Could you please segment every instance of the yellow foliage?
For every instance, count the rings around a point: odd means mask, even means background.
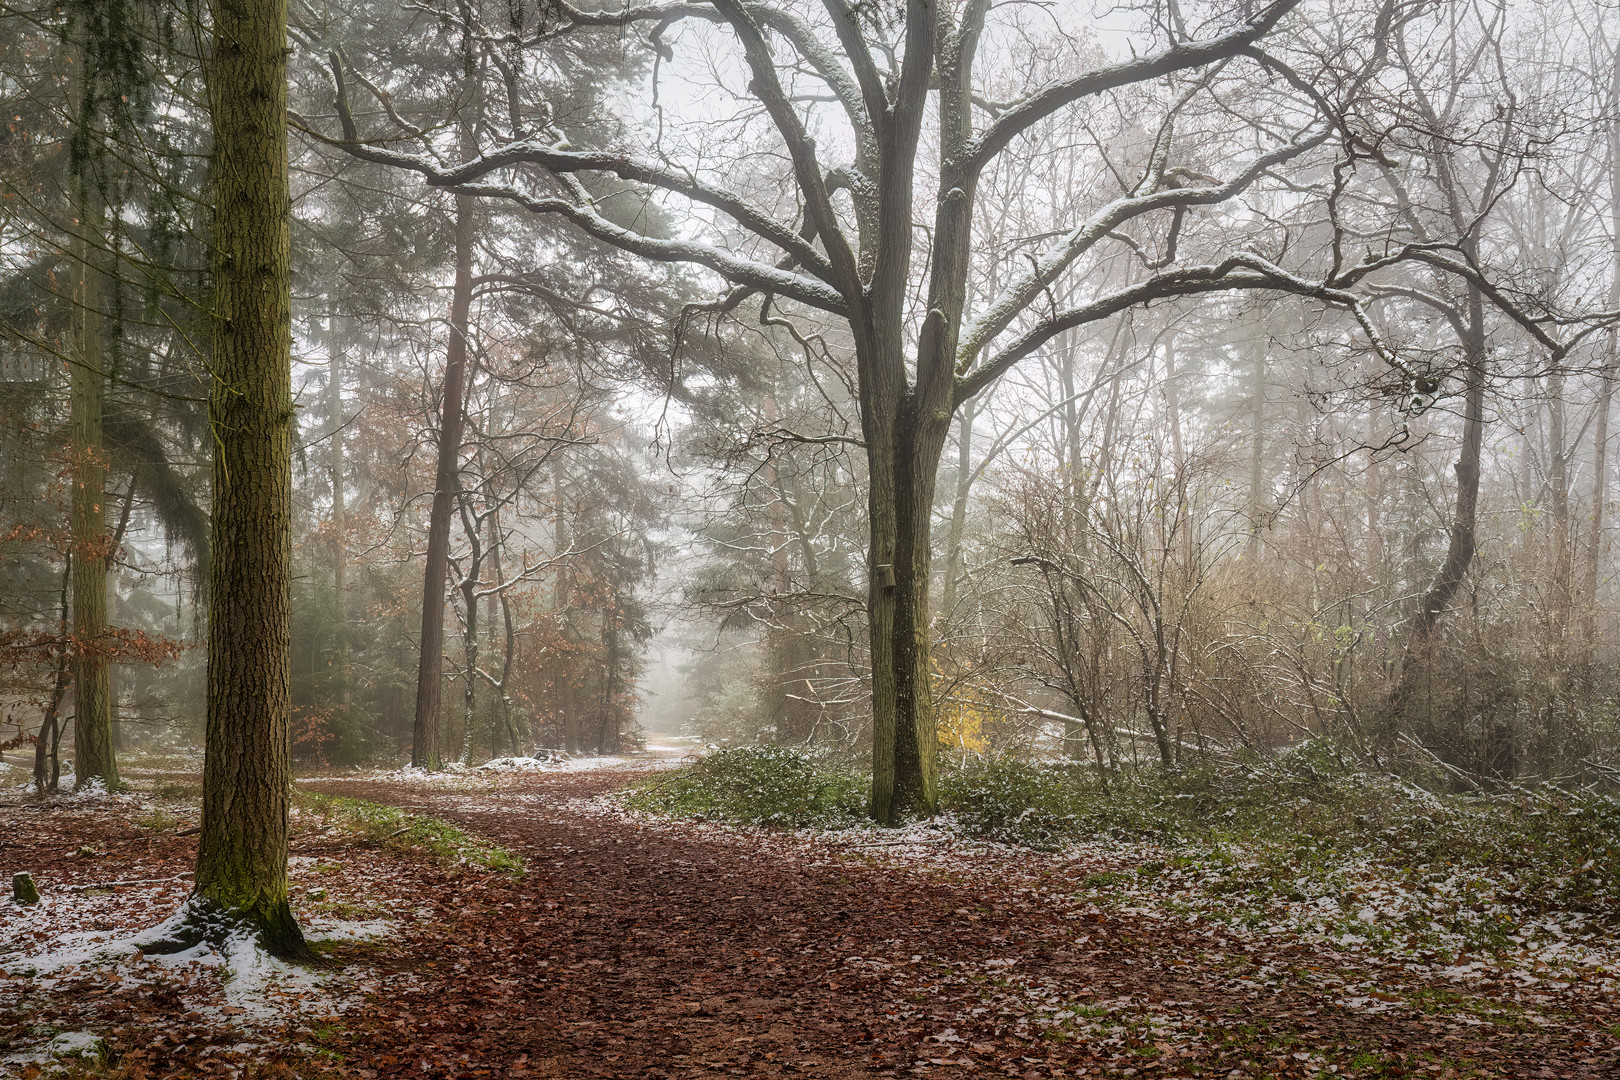
[[[997,718],[994,713],[975,702],[957,701],[941,702],[936,714],[936,726],[938,743],[941,748],[959,749],[979,753],[985,752],[989,747],[989,743],[983,732],[986,721],[994,723]]]
[[[1006,719],[1000,710],[985,702],[980,692],[966,679],[957,682],[952,693],[947,698],[941,685],[946,665],[937,655],[932,662],[935,677],[936,725],[937,743],[940,749],[957,749],[974,753],[985,753],[991,748],[986,729]]]

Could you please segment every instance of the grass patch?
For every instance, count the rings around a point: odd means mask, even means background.
[[[446,865],[462,865],[519,876],[525,869],[521,858],[509,850],[470,835],[450,823],[434,818],[410,814],[396,808],[364,800],[300,791],[298,800],[306,811],[320,816],[323,826],[349,833],[359,841],[429,855]]]
[[[159,798],[169,800],[196,800],[201,798],[202,792],[202,786],[200,782],[195,782],[171,780],[163,780],[155,784],[152,789],[152,793]]]
[[[689,767],[639,787],[628,796],[627,805],[646,811],[750,825],[836,828],[854,826],[867,820],[867,779],[862,773],[809,753],[793,749],[767,746],[727,749],[710,754]]]
[[[134,819],[135,824],[152,830],[169,830],[175,828],[179,823],[179,818],[163,809],[159,808],[151,811]]]

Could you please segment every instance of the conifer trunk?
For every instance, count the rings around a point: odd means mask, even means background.
[[[103,415],[106,383],[104,345],[105,278],[102,272],[101,200],[87,164],[77,183],[79,228],[75,264],[75,355],[69,372],[73,483],[71,516],[72,546],[72,600],[75,790],[99,780],[110,791],[120,787],[112,734],[112,706],[108,651],[107,617],[108,541],[105,510],[106,458],[103,436]]]
[[[185,911],[142,946],[146,951],[176,950],[246,932],[277,956],[305,956],[308,949],[288,904],[289,690],[289,611],[292,434],[290,200],[288,177],[286,102],[287,75],[286,0],[211,0],[214,34],[210,86],[214,136],[212,169],[215,204],[212,249],[215,284],[210,422],[215,443],[209,610],[206,741],[202,819],[194,891]]]
[[[43,716],[35,746],[34,783],[36,792],[41,795],[58,792],[60,770],[59,749],[61,734],[60,708],[69,685],[71,664],[71,648],[65,644],[59,649],[52,690]],[[68,637],[70,585],[73,557],[70,549],[64,568],[60,589],[59,610],[59,631],[64,640]]]

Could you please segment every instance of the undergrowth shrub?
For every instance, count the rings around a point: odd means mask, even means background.
[[[862,773],[820,756],[797,749],[769,746],[752,746],[721,750],[710,754],[689,767],[647,784],[629,795],[627,804],[637,809],[690,817],[711,818],[739,824],[785,827],[848,827],[866,819],[868,781]]]
[[[971,761],[964,766],[944,773],[941,778],[941,807],[954,812],[958,827],[970,836],[1041,850],[1054,850],[1080,830],[1085,787],[1071,766],[1046,765],[1016,756],[993,756]]]
[[[1105,789],[1091,769],[1014,757],[987,758],[944,773],[941,780],[942,803],[968,835],[1048,851],[1073,840],[1102,839],[1151,842],[1173,852],[1246,851],[1244,875],[1281,894],[1299,893],[1302,878],[1338,878],[1349,863],[1380,867],[1419,888],[1481,890],[1529,911],[1574,908],[1620,919],[1620,799],[1598,793],[1525,785],[1490,794],[1447,792],[1446,777],[1414,771],[1406,775],[1362,771],[1343,759],[1328,740],[1317,740],[1264,759],[1111,777]]]
[[[1453,792],[1446,776],[1410,769],[1401,775],[1361,769],[1328,740],[1317,740],[1269,756],[1163,772],[1115,773],[1103,784],[1090,766],[1007,755],[974,759],[941,773],[941,802],[956,830],[968,836],[1050,852],[1074,841],[1117,842],[1124,856],[1158,852],[1126,879],[1108,875],[1106,892],[1146,888],[1169,895],[1186,891],[1223,898],[1223,910],[1260,912],[1291,904],[1353,934],[1383,933],[1409,941],[1464,941],[1469,947],[1510,948],[1529,920],[1544,912],[1584,912],[1606,924],[1620,923],[1620,799],[1587,791],[1521,785],[1488,794]],[[836,828],[866,825],[867,775],[805,752],[768,746],[720,750],[686,769],[643,786],[628,797],[629,805],[649,811],[759,825]],[[1403,911],[1396,924],[1381,916],[1369,925],[1365,911]]]

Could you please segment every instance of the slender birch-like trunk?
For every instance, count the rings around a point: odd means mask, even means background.
[[[433,770],[441,769],[445,759],[442,709],[446,592],[449,582],[449,535],[458,483],[459,461],[464,423],[467,347],[472,289],[473,198],[459,194],[455,198],[454,279],[450,315],[450,329],[442,395],[434,494],[430,509],[428,542],[425,556],[418,680],[412,750],[412,766]]]

